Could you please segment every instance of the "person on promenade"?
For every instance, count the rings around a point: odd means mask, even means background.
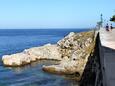
[[[110,26],[111,31],[113,28],[112,23]]]
[[[106,27],[106,31],[109,31],[109,26],[107,22]]]

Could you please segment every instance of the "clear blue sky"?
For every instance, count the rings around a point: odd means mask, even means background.
[[[78,28],[89,27],[93,27],[97,24],[96,23],[100,18],[100,14],[102,13],[104,18],[107,21],[114,13],[115,15],[115,0],[0,0],[0,28],[4,29],[4,28],[8,29],[9,28],[30,28]]]

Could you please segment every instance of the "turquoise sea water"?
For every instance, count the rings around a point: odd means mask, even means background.
[[[17,67],[13,68],[9,67],[4,67],[2,63],[1,58],[2,56],[7,54],[11,54],[23,51],[25,49],[37,46],[40,46],[49,43],[55,44],[57,41],[61,39],[65,36],[70,32],[78,32],[87,31],[88,29],[53,29],[1,29],[0,32],[0,86],[76,86],[78,83],[76,81],[68,79],[63,76],[60,76],[47,73],[42,71],[42,65],[46,65],[58,63],[54,61],[43,61],[33,62],[32,64],[22,67]]]

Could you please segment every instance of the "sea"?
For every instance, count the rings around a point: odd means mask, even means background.
[[[5,67],[2,62],[2,56],[4,55],[8,55],[21,52],[25,49],[29,49],[28,48],[41,46],[48,43],[54,44],[61,39],[71,32],[81,32],[90,30],[91,29],[81,28],[77,29],[73,29],[69,28],[71,29],[0,29],[0,86],[79,86],[77,81],[73,80],[70,79],[64,76],[56,75],[44,72],[43,70],[42,72],[42,66],[45,65],[57,64],[57,62],[55,61],[47,61],[45,60],[34,62],[31,64],[21,67]]]

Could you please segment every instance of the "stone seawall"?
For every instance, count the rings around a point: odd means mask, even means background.
[[[103,82],[104,81],[103,70],[102,72],[103,68],[103,61],[102,63],[104,56],[103,58],[103,53],[102,46],[100,42],[100,40],[99,33],[96,37],[96,44],[94,48],[94,51],[90,56],[88,60],[85,68],[83,73],[82,78],[80,82],[80,86],[105,86]]]

